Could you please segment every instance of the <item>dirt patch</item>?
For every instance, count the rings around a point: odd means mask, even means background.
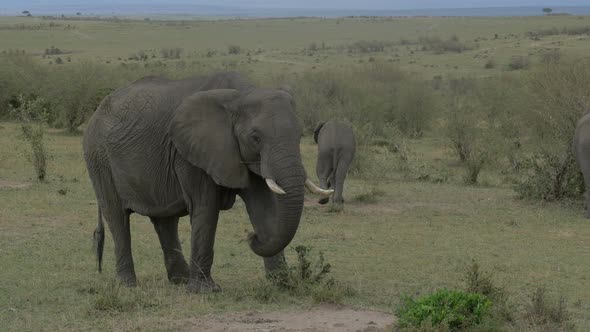
[[[309,310],[293,311],[229,313],[214,315],[209,315],[202,318],[194,318],[181,328],[184,331],[189,331],[266,332],[273,332],[277,331],[286,332],[311,332],[330,331],[361,332],[385,331],[394,323],[392,314],[382,312],[348,308],[341,308],[333,306],[321,306]]]
[[[31,187],[31,183],[21,182],[16,182],[12,181],[0,180],[0,190],[7,189],[27,189]]]

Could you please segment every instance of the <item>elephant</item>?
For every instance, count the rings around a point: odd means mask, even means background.
[[[83,150],[88,173],[96,196],[98,208],[98,223],[94,235],[99,272],[101,272],[104,243],[104,221],[108,225],[114,244],[117,277],[124,285],[135,286],[137,282],[131,250],[130,215],[134,213],[149,217],[158,236],[169,281],[175,283],[185,283],[189,293],[220,291],[211,274],[214,254],[213,250],[219,212],[233,207],[237,195],[243,200],[254,231],[248,234],[249,246],[254,253],[263,257],[267,273],[286,265],[283,250],[295,236],[302,213],[305,186],[314,193],[329,195],[331,191],[322,190],[308,179],[302,163],[299,146],[302,130],[295,116],[295,103],[292,95],[279,89],[259,89],[235,72],[221,72],[208,75],[175,80],[154,76],[145,77],[114,91],[103,100],[91,117],[83,137]],[[190,265],[185,261],[178,235],[178,218],[189,215],[191,228]]]
[[[340,204],[344,203],[343,196],[344,182],[351,164],[354,158],[356,150],[356,142],[353,130],[348,124],[337,120],[330,120],[330,121],[318,123],[314,131],[314,140],[318,146],[318,152],[316,168],[317,175],[320,182],[320,187],[328,189],[333,188],[332,202],[336,204]],[[321,205],[328,203],[329,199],[327,196],[318,200]]]
[[[575,158],[583,175],[585,186],[585,208],[586,210],[584,216],[590,219],[590,109],[588,109],[578,121],[575,131],[573,142],[573,150]]]

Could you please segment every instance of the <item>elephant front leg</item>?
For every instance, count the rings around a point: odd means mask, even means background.
[[[190,292],[199,293],[216,292],[222,290],[213,280],[211,276],[211,270],[214,254],[213,250],[216,230],[219,212],[218,208],[204,208],[191,213],[191,241],[192,247],[191,251],[190,272],[189,282],[187,288]]]

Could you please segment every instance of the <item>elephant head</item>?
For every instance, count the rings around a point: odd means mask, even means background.
[[[196,93],[184,100],[174,113],[169,130],[172,141],[179,153],[192,164],[206,171],[218,185],[231,188],[239,188],[239,192],[246,204],[255,232],[249,236],[250,247],[257,254],[264,257],[274,256],[288,245],[296,233],[303,209],[304,185],[317,193],[326,194],[331,193],[320,189],[308,180],[301,159],[299,147],[302,131],[294,113],[295,104],[291,95],[287,91],[255,89],[245,93],[229,89],[216,89]]]

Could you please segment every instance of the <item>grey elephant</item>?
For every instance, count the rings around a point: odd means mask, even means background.
[[[318,152],[316,170],[321,188],[333,188],[332,203],[341,204],[344,202],[343,198],[344,182],[351,164],[354,158],[356,150],[356,145],[355,136],[352,128],[346,123],[336,120],[330,120],[330,121],[318,123],[314,131],[314,140],[318,145]],[[326,204],[330,200],[327,196],[319,200],[319,204]]]
[[[574,135],[573,146],[573,151],[577,162],[583,175],[585,186],[585,217],[590,219],[590,110],[589,108],[578,121]]]
[[[235,73],[218,73],[213,75],[179,80],[172,80],[156,77],[146,77],[113,92],[103,100],[89,121],[83,140],[85,161],[98,203],[98,225],[95,231],[98,263],[101,272],[104,241],[103,219],[107,223],[114,241],[117,277],[126,285],[135,286],[136,278],[131,249],[130,214],[135,213],[149,217],[159,238],[169,281],[187,284],[187,290],[194,292],[219,291],[219,287],[211,277],[214,243],[219,211],[232,208],[238,194],[244,202],[254,230],[248,237],[250,247],[255,254],[263,257],[267,272],[284,265],[283,250],[294,237],[302,214],[304,185],[314,192],[326,195],[332,193],[321,189],[308,180],[302,165],[299,146],[301,130],[294,113],[294,101],[290,94],[281,90],[258,89]],[[178,217],[190,216],[191,232],[191,250],[190,265],[185,262],[178,236]]]

